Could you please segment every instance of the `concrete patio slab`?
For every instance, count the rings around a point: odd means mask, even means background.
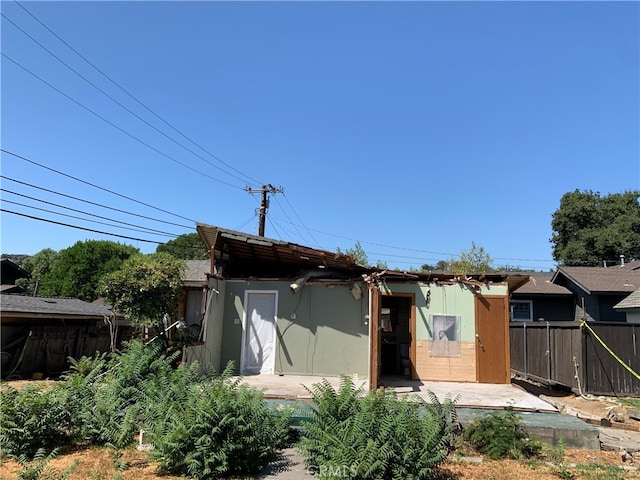
[[[497,409],[511,407],[519,411],[542,412],[558,412],[554,406],[542,400],[518,386],[511,384],[490,384],[470,383],[409,381],[401,379],[385,379],[383,383],[385,388],[392,388],[401,396],[415,395],[429,402],[429,392],[433,392],[441,402],[446,398],[457,399],[456,405],[459,407]],[[250,386],[263,391],[265,398],[305,401],[312,397],[308,390],[315,384],[326,379],[335,389],[339,388],[341,381],[340,377],[299,376],[294,375],[253,375],[242,377],[242,382]],[[367,387],[367,379],[354,379],[355,386]]]

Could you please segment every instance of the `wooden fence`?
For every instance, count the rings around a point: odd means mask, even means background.
[[[69,368],[68,356],[78,359],[83,356],[93,357],[98,352],[110,352],[112,339],[108,327],[96,327],[96,321],[86,321],[84,322],[69,322],[63,325],[26,325],[24,340],[15,347],[10,363],[3,368],[2,377],[19,378],[30,378],[35,374],[47,377],[57,377]],[[131,338],[133,331],[132,327],[122,326],[116,330],[114,341],[116,347],[120,347],[122,342]]]
[[[640,372],[639,341],[640,325],[624,323],[592,322],[588,324],[595,334],[575,322],[511,322],[510,328],[511,373],[552,386],[559,385],[568,387],[577,393],[588,393],[598,395],[619,395],[640,397],[640,380],[633,372]],[[613,353],[633,371],[630,371],[611,354]],[[606,346],[602,345],[595,335],[599,337]]]

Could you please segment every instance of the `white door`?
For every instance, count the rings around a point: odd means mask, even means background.
[[[274,373],[275,357],[276,319],[277,292],[253,291],[246,291],[245,296],[245,307],[242,351],[241,362],[241,372],[248,374]]]

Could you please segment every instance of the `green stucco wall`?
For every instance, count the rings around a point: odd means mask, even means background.
[[[475,340],[475,296],[479,294],[496,296],[507,295],[507,287],[503,285],[492,285],[488,287],[482,287],[479,293],[474,294],[471,290],[462,284],[452,285],[441,285],[417,283],[396,284],[390,283],[381,285],[380,289],[382,293],[411,293],[415,295],[416,309],[416,340],[433,340],[430,324],[430,315],[459,315],[461,319],[460,340],[464,342],[470,342]],[[430,301],[427,307],[427,297]]]
[[[205,331],[205,343],[187,347],[187,363],[199,362],[201,374],[205,372],[212,366],[216,371],[221,371],[225,365],[221,361],[224,304],[225,292],[225,281],[213,278],[209,280],[209,287],[206,300],[204,325]]]
[[[302,289],[293,294],[289,287],[290,282],[268,281],[227,281],[224,305],[224,315],[221,348],[221,361],[223,365],[232,360],[239,368],[242,336],[243,303],[246,290],[278,291],[277,320],[277,341],[274,374],[337,375],[342,374],[366,377],[368,370],[369,337],[368,332],[368,290],[362,286],[362,299],[355,300],[348,285],[329,286],[321,283],[307,282]]]

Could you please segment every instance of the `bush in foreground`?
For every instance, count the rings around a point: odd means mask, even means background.
[[[275,449],[282,446],[288,437],[292,414],[288,411],[274,411],[269,409],[260,392],[239,384],[239,380],[229,380],[228,369],[221,376],[210,381],[188,387],[179,403],[169,396],[153,410],[157,419],[150,432],[150,439],[155,448],[150,454],[161,467],[170,473],[190,476],[202,479],[252,475],[259,472],[273,457]]]
[[[535,457],[542,453],[542,443],[529,439],[527,432],[520,417],[514,411],[510,406],[505,412],[495,412],[489,413],[470,424],[465,431],[465,439],[471,443],[476,450],[492,459],[512,458],[517,459]]]
[[[313,386],[310,392],[316,407],[310,410],[310,420],[304,423],[305,432],[299,447],[305,458],[306,464],[321,478],[352,478],[377,480],[390,478],[417,479],[436,478],[436,468],[445,461],[450,437],[443,422],[445,417],[435,412],[442,412],[442,407],[421,409],[419,403],[399,398],[391,391],[372,391],[363,396],[363,388],[356,388],[352,380],[344,376],[338,392],[326,380]]]
[[[2,399],[0,403],[0,446],[2,456],[24,456],[31,459],[39,451],[49,451],[68,442],[70,437],[69,430],[72,413],[66,408],[65,401],[66,395],[60,385],[56,385],[47,389],[31,385],[19,391],[12,387],[8,387],[2,394]]]

